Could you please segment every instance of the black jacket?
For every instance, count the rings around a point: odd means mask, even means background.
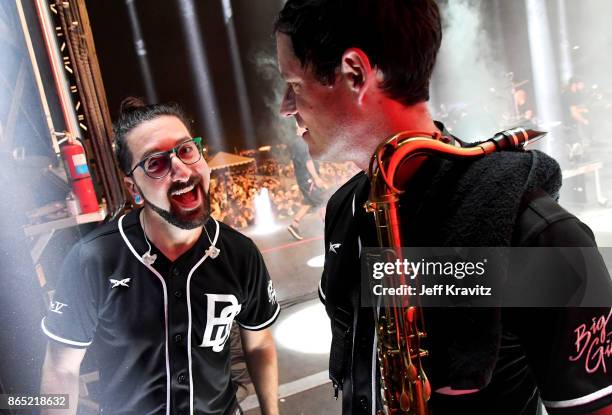
[[[572,333],[577,325],[605,313],[605,309],[491,309],[475,312],[468,310],[426,310],[426,316],[430,353],[428,372],[434,389],[449,385],[461,389],[478,388],[481,392],[461,397],[434,394],[430,403],[434,413],[511,414],[535,414],[538,406],[538,390],[551,413],[591,410],[611,402],[612,396],[605,388],[610,383],[604,372],[589,375],[576,364],[555,364],[557,360],[567,362],[572,346]],[[408,246],[595,246],[592,231],[575,217],[562,209],[547,193],[556,194],[560,184],[560,173],[557,165],[545,155],[536,152],[493,155],[481,163],[452,163],[432,161],[421,170],[401,203],[402,219]],[[325,229],[326,261],[319,293],[332,322],[333,341],[330,356],[330,377],[342,392],[343,414],[370,414],[380,406],[377,361],[375,351],[372,309],[359,306],[359,257],[362,247],[377,245],[373,220],[362,208],[368,195],[369,185],[366,175],[361,172],[338,190],[328,204]],[[612,299],[612,288],[603,294]]]

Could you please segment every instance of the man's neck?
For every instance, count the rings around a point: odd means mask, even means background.
[[[189,230],[182,229],[170,224],[158,214],[145,206],[140,216],[141,225],[145,231],[146,236],[152,244],[156,246],[169,260],[174,261],[193,246],[199,238],[202,232],[202,226]]]
[[[418,103],[411,106],[405,106],[394,100],[388,100],[381,104],[382,110],[375,112],[377,115],[367,127],[364,131],[363,135],[364,139],[361,144],[363,150],[360,155],[358,160],[353,160],[360,169],[367,170],[370,159],[376,148],[382,141],[394,134],[404,131],[412,131],[424,133],[432,133],[438,130],[434,123],[428,110],[426,102]]]

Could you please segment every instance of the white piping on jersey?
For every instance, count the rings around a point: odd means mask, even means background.
[[[319,281],[318,286],[319,293],[325,302],[326,298],[326,297],[323,291],[322,286],[322,277]]]
[[[171,389],[170,378],[169,350],[168,341],[168,309],[167,288],[164,280],[158,271],[144,261],[142,257],[138,254],[128,239],[124,232],[122,223],[126,215],[122,215],[118,222],[118,226],[120,233],[126,244],[135,257],[154,274],[155,274],[162,284],[164,297],[164,313],[165,335],[165,354],[166,376],[166,415],[170,415],[170,393]]]
[[[319,293],[323,300],[326,301],[326,297],[324,292],[322,288],[322,276],[319,281],[318,286]],[[352,214],[354,218],[355,210],[355,201],[356,195],[354,192],[352,202]],[[359,256],[360,258],[361,250],[361,242],[359,237],[358,236]],[[330,251],[336,252],[333,248],[332,244],[334,243],[330,242]]]
[[[188,316],[187,346],[188,350],[188,358],[190,405],[190,414],[194,415],[194,389],[193,384],[191,343],[192,327],[192,317],[190,295],[190,281],[194,272],[209,256],[212,251],[213,250],[207,249],[204,256],[193,266],[188,275],[186,285],[186,292]],[[211,218],[215,223],[216,227],[215,234],[210,246],[215,247],[219,236],[219,224],[212,216]]]
[[[241,323],[237,320],[236,321],[240,327],[250,330],[257,330],[263,327],[264,327],[274,320],[280,312],[280,306],[277,302],[277,308],[274,314],[270,319],[263,323],[256,326],[248,326]]]
[[[319,281],[318,286],[319,294],[325,302],[326,298],[326,297],[324,292],[322,288],[322,277]],[[355,209],[355,194],[353,195],[352,206],[352,213],[354,217]],[[360,258],[361,250],[361,241],[359,235],[358,237],[359,256]],[[330,251],[336,252],[333,248],[331,241],[330,244]]]
[[[558,401],[552,401],[542,400],[544,405],[549,408],[567,408],[590,403],[611,393],[612,393],[612,384],[610,386],[582,397],[577,398],[568,400]]]
[[[358,255],[359,259],[361,255],[362,244],[361,243],[360,236],[358,236]],[[352,205],[352,212],[354,218],[355,212],[355,205],[356,193],[353,194]]]
[[[93,341],[85,342],[80,342],[63,338],[50,332],[46,327],[44,323],[45,317],[41,320],[41,326],[42,330],[48,337],[52,339],[69,345],[85,347],[91,345]]]

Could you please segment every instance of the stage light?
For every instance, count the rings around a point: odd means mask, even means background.
[[[145,44],[135,3],[135,0],[125,0],[128,13],[129,21],[134,41],[134,46],[139,65],[140,66],[141,78],[144,84],[147,103],[151,104],[158,103],[158,98],[152,73],[148,58],[147,50]]]
[[[307,263],[308,266],[314,268],[321,268],[325,265],[324,264],[325,255],[318,255],[308,260]]]
[[[536,100],[540,124],[555,123],[562,119],[562,113],[560,105],[561,99],[559,89],[560,85],[556,71],[551,63],[555,61],[547,9],[545,3],[537,0],[525,0],[527,13],[528,34]],[[551,133],[544,143],[544,151],[551,155],[556,138]]]
[[[264,187],[260,191],[255,197],[253,202],[255,213],[255,226],[249,233],[253,235],[263,235],[272,233],[279,229],[279,227],[275,222],[273,215],[269,193],[268,189]]]
[[[325,312],[323,305],[317,302],[292,314],[277,325],[274,331],[274,337],[282,347],[303,353],[312,354],[324,354],[329,353],[331,341],[331,333],[328,316]]]
[[[252,117],[246,83],[242,64],[237,36],[234,23],[232,6],[230,0],[222,0],[222,4],[228,42],[233,74],[237,93],[239,108],[238,114],[241,120],[245,142],[243,143],[245,147],[252,148],[256,145],[256,141],[254,133],[255,129]]]
[[[191,70],[195,85],[195,96],[198,102],[198,107],[200,119],[203,120],[206,134],[208,140],[213,147],[217,149],[223,148],[223,139],[224,135],[219,116],[220,113],[212,83],[212,78],[206,52],[205,44],[202,38],[198,14],[196,8],[196,2],[193,0],[178,0],[178,9],[181,22],[180,27],[182,28],[186,43]]]
[[[561,77],[560,81],[564,83],[568,81],[574,72],[571,56],[570,43],[567,14],[565,0],[557,0],[557,7],[559,46],[559,53],[558,57],[559,61],[559,72]]]

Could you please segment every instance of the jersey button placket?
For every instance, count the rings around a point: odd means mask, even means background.
[[[359,400],[360,406],[364,414],[368,407],[368,402],[367,398],[366,398],[362,396]]]
[[[184,384],[186,381],[186,375],[184,374],[180,374],[179,376],[178,374],[177,380],[179,384]]]

